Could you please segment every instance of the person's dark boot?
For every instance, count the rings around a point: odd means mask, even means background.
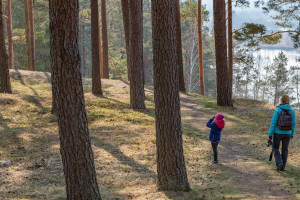
[[[277,166],[277,171],[281,171],[283,166],[283,163],[279,163]]]

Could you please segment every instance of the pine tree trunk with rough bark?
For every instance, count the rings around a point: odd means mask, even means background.
[[[226,21],[225,16],[226,18],[225,0],[213,0],[214,18],[214,22],[215,44],[216,63],[217,79],[217,102],[219,106],[232,106],[232,102],[230,89],[229,84],[229,78],[228,67],[227,52],[226,29]]]
[[[205,91],[204,74],[203,57],[203,51],[202,34],[202,4],[201,0],[198,0],[198,45],[199,63],[199,67],[200,91],[200,95],[205,95]]]
[[[182,132],[179,93],[179,79],[177,63],[176,21],[175,17],[176,13],[176,6],[173,0],[152,0],[152,22],[153,44],[154,74],[154,89],[155,105],[156,127],[157,162],[158,182],[158,188],[161,190],[186,191],[190,190],[189,184],[186,171],[183,149]]]
[[[53,72],[54,90],[56,94],[57,109],[60,140],[60,148],[65,178],[66,184],[67,199],[72,200],[97,200],[101,199],[96,177],[93,154],[90,139],[83,91],[82,80],[80,72],[80,59],[78,39],[79,5],[78,0],[49,0],[50,28],[50,43],[51,65]]]
[[[127,65],[128,81],[130,81],[130,73],[131,75],[130,68],[130,57],[129,40],[129,0],[121,0],[122,13],[123,17],[124,30],[125,34],[126,50],[127,61]]]
[[[12,30],[12,0],[7,0],[7,27],[8,43],[8,48],[9,68],[12,69],[14,68],[13,55],[13,47]]]
[[[228,0],[228,34],[228,59],[229,79],[229,83],[231,95],[232,95],[233,77],[233,43],[232,26],[232,0]]]
[[[34,71],[36,70],[35,61],[35,41],[34,26],[33,9],[33,0],[28,0],[29,7],[28,5],[29,13],[29,23],[30,31],[29,29],[30,37],[30,41],[31,45],[30,43],[31,59],[31,70]]]
[[[3,21],[4,23],[3,11],[2,0],[0,0],[0,93],[11,93],[11,87],[9,74],[8,57],[6,50],[5,43],[4,28]]]
[[[103,78],[105,79],[109,79],[109,70],[108,53],[108,44],[107,27],[107,21],[106,4],[106,0],[101,0],[101,11],[102,29],[102,36],[103,54]]]
[[[131,108],[136,109],[144,109],[145,107],[144,79],[143,53],[143,13],[142,0],[129,0],[129,26],[130,24],[129,33],[129,38],[130,60],[130,74],[131,72],[130,79],[130,104]]]
[[[30,48],[31,50],[30,45],[31,45],[30,38],[29,30],[30,30],[29,24],[29,20],[28,5],[28,0],[24,0],[24,5],[25,21],[25,33],[26,41],[27,57],[27,66],[28,70],[31,70],[31,57],[32,59]]]
[[[26,39],[27,53],[27,61],[28,69],[32,71],[35,71],[35,43],[34,30],[33,11],[33,1],[31,0],[24,0],[25,18]]]
[[[92,93],[96,95],[102,95],[101,82],[101,73],[100,71],[102,63],[101,48],[100,26],[98,0],[91,0],[91,27],[92,55]]]
[[[176,32],[177,50],[177,60],[179,79],[179,89],[181,92],[185,92],[186,91],[185,89],[184,74],[183,65],[182,48],[181,30],[180,12],[180,0],[176,0],[175,3],[176,9],[175,13],[176,23]]]

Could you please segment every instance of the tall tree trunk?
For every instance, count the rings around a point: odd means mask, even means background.
[[[27,66],[28,70],[31,70],[31,57],[32,59],[30,48],[31,50],[30,45],[31,45],[30,38],[29,29],[30,31],[29,19],[28,4],[28,0],[24,0],[24,4],[25,20],[25,32],[26,40],[27,56]]]
[[[175,15],[176,23],[176,30],[177,54],[178,73],[179,75],[179,89],[181,92],[185,92],[185,88],[184,75],[183,66],[182,49],[181,31],[180,13],[180,0],[177,0],[175,1],[176,5]]]
[[[150,71],[149,56],[149,52],[148,47],[146,48],[144,48],[144,84],[150,84]],[[147,43],[149,42],[149,38],[148,35],[149,31],[150,31],[148,26],[146,26],[144,32],[146,34],[142,34],[144,35],[144,42]]]
[[[277,82],[275,86],[274,98],[273,105],[276,106],[277,100],[278,95],[276,94],[277,92],[277,88],[278,90]]]
[[[144,79],[143,52],[143,13],[142,0],[130,0],[129,3],[130,12],[129,13],[129,20],[130,24],[129,33],[130,63],[130,73],[131,71],[130,80],[130,102],[131,108],[136,109],[144,109],[145,107]]]
[[[33,0],[28,0],[29,6],[28,5],[29,13],[29,18],[30,32],[29,30],[30,36],[30,42],[31,44],[30,43],[31,58],[32,56],[31,61],[32,63],[31,64],[32,68],[31,66],[32,71],[35,71],[36,70],[35,61],[35,43],[34,26],[33,9]]]
[[[108,53],[108,44],[107,27],[107,19],[106,14],[107,16],[106,9],[106,0],[101,0],[101,10],[102,28],[102,36],[103,54],[103,78],[105,79],[109,79],[109,70]]]
[[[8,42],[8,56],[9,60],[8,62],[9,64],[9,68],[12,69],[14,68],[13,56],[13,48],[12,31],[12,0],[7,0],[7,26]]]
[[[4,18],[3,21],[4,37],[5,39],[7,36],[7,8],[6,10],[7,5],[7,1],[5,0],[3,3],[2,7],[2,11],[3,17]]]
[[[99,46],[100,62],[100,75],[101,79],[104,78],[104,74],[103,61],[102,45],[101,33],[101,29],[100,20],[99,23],[99,29],[98,27],[99,31]],[[85,48],[85,54],[86,52],[85,56],[87,59],[87,48]],[[99,15],[99,9],[98,11],[98,17]]]
[[[101,61],[102,63],[101,56],[101,45],[100,28],[99,11],[98,0],[91,0],[91,28],[92,48],[92,93],[96,95],[102,95],[101,82],[100,71]]]
[[[149,69],[150,68],[149,61],[149,54],[148,49],[145,49],[144,62],[144,83],[146,84],[150,84],[150,76],[149,72],[150,74]]]
[[[3,13],[2,0],[0,0],[0,82],[0,93],[11,93],[11,88],[9,75],[8,56],[6,50],[5,43],[4,28],[3,21],[4,23]]]
[[[128,79],[130,82],[130,76],[131,72],[130,71],[130,57],[129,40],[129,0],[121,0],[121,4],[123,17],[124,30],[125,34],[126,47],[127,63],[127,67]]]
[[[203,52],[202,35],[202,5],[201,0],[198,0],[198,45],[199,63],[199,70],[200,88],[200,93],[201,95],[205,95],[204,75],[203,57]]]
[[[55,115],[57,115],[57,108],[56,95],[53,84],[54,84],[53,80],[52,76],[53,78],[53,70],[51,70],[51,77],[52,91],[52,106],[51,113]]]
[[[80,71],[80,58],[78,42],[79,3],[78,0],[67,0],[63,1],[59,0],[49,0],[50,23],[51,65],[53,72],[54,89],[56,94],[60,140],[61,153],[66,184],[67,199],[72,200],[82,200],[84,199],[97,200],[101,199],[96,177],[96,173],[94,163],[94,159],[90,139],[83,92],[82,81]]]
[[[175,21],[176,6],[173,0],[152,0],[152,18],[153,48],[154,70],[154,87],[156,126],[157,163],[158,181],[158,188],[161,190],[176,190],[186,191],[190,189],[187,176],[183,151],[180,107],[179,90],[179,80],[177,63],[176,30],[176,19]]]
[[[26,39],[27,53],[27,61],[28,69],[32,71],[35,71],[35,45],[34,30],[33,11],[33,1],[31,0],[24,0],[25,18]]]
[[[229,84],[227,52],[226,29],[226,21],[225,17],[226,15],[225,6],[225,0],[213,0],[214,18],[214,22],[215,44],[216,63],[217,79],[217,101],[219,106],[232,106],[232,102],[230,89]]]
[[[229,83],[231,95],[232,95],[233,76],[233,43],[232,26],[232,0],[228,0],[228,59],[229,79]]]

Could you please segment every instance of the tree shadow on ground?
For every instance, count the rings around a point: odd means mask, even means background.
[[[23,79],[23,77],[20,72],[19,70],[15,70],[15,71],[17,75],[16,79],[17,77],[17,81],[18,79],[22,85],[26,85]]]
[[[149,170],[147,165],[145,165],[138,163],[133,159],[125,155],[119,148],[119,147],[112,144],[108,142],[104,142],[100,140],[100,139],[96,137],[92,137],[92,139],[93,141],[96,146],[105,150],[115,157],[115,158],[123,164],[126,165],[130,166],[132,170],[133,170],[139,174],[141,178],[149,178],[156,179],[156,175],[153,171]]]
[[[43,72],[43,73],[47,79],[49,84],[50,83],[52,82],[51,79],[51,75],[47,72]]]

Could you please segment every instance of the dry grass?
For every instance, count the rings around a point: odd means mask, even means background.
[[[129,88],[128,83],[114,80],[103,80],[105,98],[100,98],[91,94],[90,80],[84,80],[86,106],[95,159],[98,181],[103,199],[296,199],[300,199],[300,168],[299,159],[300,141],[297,137],[292,141],[287,173],[278,173],[274,171],[275,167],[267,161],[269,150],[266,146],[266,136],[272,113],[274,108],[260,102],[241,99],[237,99],[234,110],[217,107],[214,99],[193,94],[181,94],[182,108],[184,148],[189,180],[192,188],[192,192],[167,192],[157,191],[156,184],[155,122],[154,115],[153,92],[150,87],[146,90],[147,102],[147,109],[142,111],[134,111],[129,108]],[[13,95],[0,94],[0,161],[6,159],[12,161],[8,166],[0,166],[0,199],[65,199],[64,180],[59,150],[59,139],[56,118],[49,113],[51,109],[51,88],[48,74],[20,71],[11,73],[12,79]],[[217,112],[224,112],[226,116],[226,128],[223,132],[220,153],[221,165],[211,167],[208,163],[211,158],[211,147],[207,139],[209,130],[205,126],[206,121]]]

